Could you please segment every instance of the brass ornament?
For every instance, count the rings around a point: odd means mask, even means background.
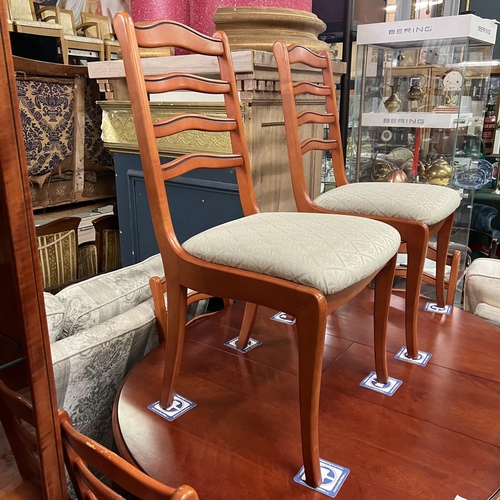
[[[430,184],[445,186],[449,185],[452,170],[451,166],[441,157],[436,160],[432,162],[430,166],[425,169],[422,175],[427,181]]]
[[[401,107],[401,101],[397,93],[401,85],[397,84],[391,85],[387,84],[383,84],[380,88],[381,95],[385,87],[389,87],[391,90],[391,94],[383,103],[385,107],[389,113],[394,113],[398,111]]]
[[[388,174],[387,175],[384,180],[387,182],[403,183],[408,181],[408,178],[406,174],[403,170],[397,170],[392,171]]]
[[[388,174],[396,170],[398,170],[397,166],[390,162],[386,160],[379,159],[374,162],[372,169],[372,173],[371,174],[372,180],[377,182],[384,181]]]

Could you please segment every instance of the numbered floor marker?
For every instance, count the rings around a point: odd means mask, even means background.
[[[321,485],[314,489],[305,482],[305,474],[303,466],[294,478],[294,481],[299,484],[332,498],[336,497],[336,496],[350,472],[350,470],[334,463],[321,459],[320,460],[320,464],[322,479]]]
[[[296,323],[296,318],[286,313],[282,312],[278,312],[270,318],[272,320],[283,323],[288,325],[292,325]]]
[[[454,306],[448,305],[443,306],[445,307],[438,307],[437,303],[429,302],[427,302],[424,308],[424,311],[441,314],[450,315],[452,311],[453,307]]]
[[[418,351],[418,355],[416,359],[411,359],[413,358],[408,357],[407,350],[406,346],[403,346],[398,352],[395,356],[395,359],[406,362],[422,366],[425,366],[428,362],[432,355],[431,353],[426,352],[422,351]]]
[[[238,349],[237,346],[238,337],[236,337],[226,342],[225,341],[224,345],[238,351],[242,353],[246,353],[262,344],[263,343],[255,339],[251,338],[249,340],[246,347],[243,349]]]
[[[382,384],[377,382],[376,372],[372,371],[360,384],[360,386],[383,394],[388,396],[392,396],[400,386],[403,382],[401,380],[389,377],[387,384]]]
[[[148,406],[148,410],[149,409],[167,420],[172,421],[196,406],[196,404],[188,399],[183,397],[176,393],[174,396],[174,400],[172,405],[168,408],[164,409],[160,406],[160,402],[158,401]]]

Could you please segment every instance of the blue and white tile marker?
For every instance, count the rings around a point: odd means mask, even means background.
[[[249,340],[246,347],[243,349],[238,349],[237,346],[238,337],[236,337],[224,343],[224,345],[237,351],[242,353],[246,353],[262,344],[263,343],[255,339],[251,338]]]
[[[427,302],[425,306],[424,307],[424,311],[434,313],[442,314],[446,315],[450,315],[452,311],[453,307],[452,305],[446,305],[443,307],[438,307],[437,303],[431,302]]]
[[[296,318],[286,313],[282,312],[278,312],[270,318],[271,320],[283,323],[288,325],[292,325],[296,323]]]
[[[407,350],[406,346],[403,346],[398,352],[395,356],[395,359],[406,362],[414,364],[421,366],[425,366],[428,362],[432,355],[433,354],[423,351],[418,351],[418,355],[416,359],[411,359],[413,358],[408,357]]]
[[[172,405],[168,408],[164,409],[160,406],[159,401],[149,405],[147,408],[169,421],[172,421],[196,406],[196,403],[188,399],[183,397],[176,393],[174,396],[174,400]]]
[[[316,488],[309,486],[305,481],[305,472],[303,466],[294,478],[294,481],[299,484],[307,487],[315,491],[323,494],[331,498],[335,498],[350,472],[350,470],[337,464],[328,461],[320,458],[320,464],[322,479],[321,485]]]
[[[383,394],[388,396],[392,396],[400,386],[403,382],[401,380],[389,377],[388,382],[384,384],[377,382],[376,372],[372,371],[360,384],[360,386]]]

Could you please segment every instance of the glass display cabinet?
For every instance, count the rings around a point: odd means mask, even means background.
[[[474,190],[482,176],[492,174],[484,171],[481,139],[487,99],[492,56],[497,27],[495,21],[482,19],[473,15],[462,15],[436,18],[363,25],[358,26],[357,44],[358,48],[351,136],[347,157],[348,176],[351,182],[412,182],[429,183],[459,190],[462,196],[462,203],[457,212],[452,238],[455,247],[462,250],[464,264],[471,216]]]

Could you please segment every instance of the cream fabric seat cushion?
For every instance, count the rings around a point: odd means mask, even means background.
[[[442,221],[456,210],[460,204],[460,195],[453,189],[425,184],[405,183],[390,183],[386,182],[368,183],[347,184],[328,191],[315,199],[314,203],[323,208],[334,211],[369,215],[390,217],[407,220],[418,221],[431,225]]]
[[[64,36],[65,40],[78,42],[89,43],[98,44],[103,45],[104,43],[101,39],[89,37],[82,36],[70,35],[65,34]]]
[[[14,24],[17,26],[23,26],[36,28],[49,29],[58,30],[62,31],[63,27],[61,24],[50,22],[35,21],[27,20],[13,20]]]
[[[340,215],[280,212],[257,214],[226,223],[203,232],[187,240],[182,246],[185,251],[201,260],[276,277],[318,289],[326,295],[338,292],[366,278],[384,266],[397,251],[400,245],[400,235],[395,229],[388,225],[365,218]]]

